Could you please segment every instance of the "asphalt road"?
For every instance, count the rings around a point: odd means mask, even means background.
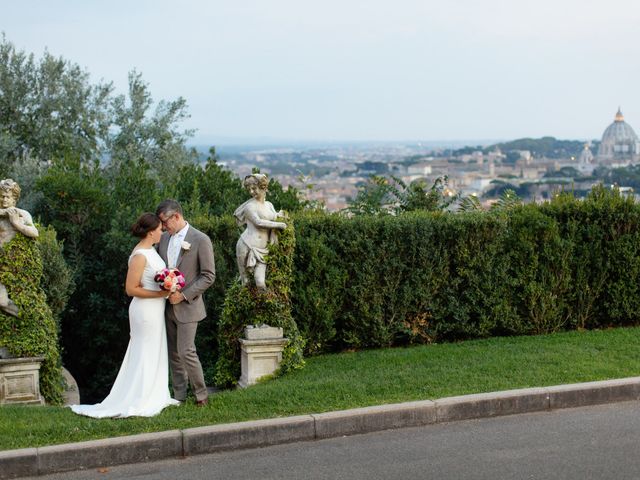
[[[613,404],[434,425],[249,450],[222,453],[149,463],[35,477],[40,480],[125,479],[207,480],[212,479],[347,479],[351,480],[404,479],[581,479],[640,479],[640,401]]]

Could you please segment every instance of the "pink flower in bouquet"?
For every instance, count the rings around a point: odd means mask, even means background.
[[[173,293],[174,292],[181,289],[185,286],[186,282],[183,274],[177,269],[172,269],[164,268],[155,274],[154,280],[159,284],[161,289],[169,291]]]

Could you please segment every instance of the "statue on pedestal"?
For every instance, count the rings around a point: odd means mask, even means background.
[[[0,182],[0,248],[14,238],[18,231],[29,238],[38,238],[38,230],[33,224],[32,218],[28,211],[17,208],[16,205],[20,195],[20,187],[13,179],[5,179]],[[9,298],[6,287],[0,282],[0,309],[9,315],[18,316],[18,309],[14,302]]]
[[[29,212],[16,207],[21,191],[19,185],[12,179],[0,180],[0,350],[1,357],[13,357],[0,360],[0,373],[3,377],[0,381],[6,388],[0,388],[0,404],[21,402],[21,396],[15,397],[7,388],[30,392],[25,401],[43,404],[41,396],[50,404],[58,405],[63,403],[63,390],[58,339],[58,325],[51,309],[47,302],[47,296],[43,287],[44,274],[43,248],[56,248],[50,235],[51,231],[39,232],[35,225]],[[14,376],[14,364],[18,364],[24,371],[18,375],[22,380]],[[66,289],[66,280],[62,279],[59,285]],[[37,363],[35,370],[28,368],[33,362]],[[45,278],[50,283],[56,279]],[[32,370],[39,373],[31,375]],[[27,382],[28,377],[34,379]]]
[[[219,385],[229,386],[238,384],[238,377],[242,385],[247,386],[267,371],[279,375],[303,367],[304,340],[292,315],[291,289],[295,243],[294,219],[289,218],[283,211],[277,212],[272,204],[265,199],[269,182],[267,176],[262,174],[253,174],[245,177],[243,184],[253,197],[238,207],[233,213],[239,226],[246,226],[236,245],[236,258],[241,280],[235,282],[227,289],[222,312],[218,325],[218,358],[216,365],[215,382]],[[240,339],[240,333],[244,328],[248,338]],[[273,330],[279,330],[278,338],[274,338]],[[264,278],[268,274],[268,288]]]

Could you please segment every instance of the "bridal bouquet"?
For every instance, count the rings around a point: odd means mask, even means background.
[[[173,269],[165,268],[155,274],[154,280],[159,284],[161,289],[166,290],[173,293],[174,292],[181,289],[185,286],[185,277],[178,269],[172,268]]]

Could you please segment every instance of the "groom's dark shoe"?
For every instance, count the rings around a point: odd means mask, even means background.
[[[208,399],[204,399],[196,402],[196,406],[199,407],[203,407],[207,405],[208,403]]]

